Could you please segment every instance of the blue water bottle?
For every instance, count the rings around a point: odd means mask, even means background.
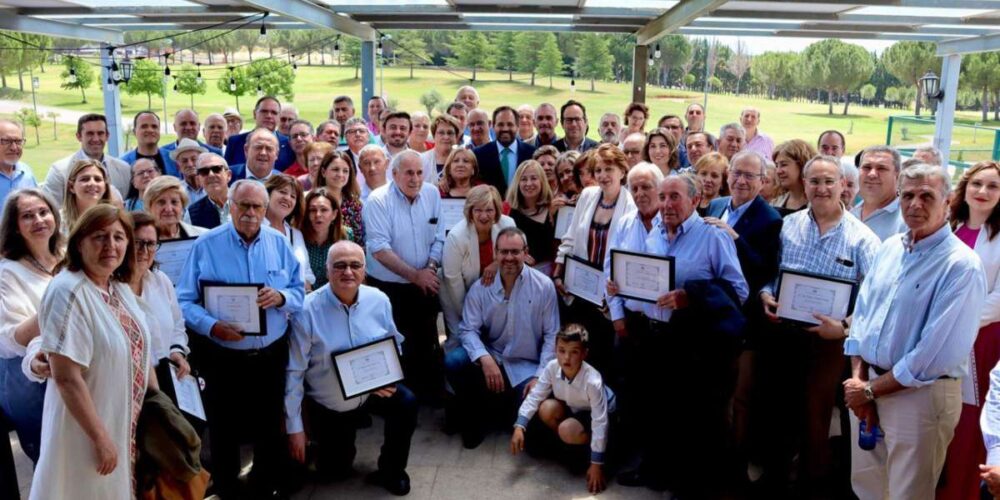
[[[861,420],[859,426],[859,431],[858,444],[861,449],[869,451],[874,449],[878,441],[882,440],[884,437],[884,433],[877,424],[868,431],[865,420]]]

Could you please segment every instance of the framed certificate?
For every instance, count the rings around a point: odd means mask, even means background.
[[[203,281],[201,285],[204,308],[210,315],[219,320],[224,321],[239,329],[244,336],[267,336],[267,325],[265,317],[265,310],[257,305],[258,292],[263,288],[264,284],[254,283],[233,284],[218,282]]]
[[[176,287],[180,280],[186,261],[197,238],[192,237],[173,240],[162,241],[156,255],[156,260],[159,270],[165,273],[174,285]]]
[[[618,287],[618,296],[653,303],[661,296],[675,288],[674,269],[674,256],[662,256],[628,251],[617,249],[611,249],[611,279]]]
[[[341,390],[345,400],[383,388],[403,380],[404,375],[399,355],[398,347],[395,337],[391,336],[344,351],[332,354],[333,363],[337,372]]]
[[[777,315],[782,319],[806,325],[816,325],[821,322],[812,315],[816,312],[840,321],[851,315],[859,287],[857,282],[824,276],[805,272],[782,269],[779,273],[775,299],[778,301]]]
[[[565,262],[563,281],[567,291],[575,296],[599,306],[603,306],[604,292],[604,279],[603,270],[593,266],[587,261],[572,255],[568,255]]]
[[[466,198],[441,198],[441,210],[439,219],[439,223],[443,225],[446,234],[459,222],[465,220],[464,209]]]
[[[575,206],[571,205],[565,205],[558,210],[555,220],[555,228],[554,233],[555,239],[561,240],[568,230],[571,224],[575,210]]]

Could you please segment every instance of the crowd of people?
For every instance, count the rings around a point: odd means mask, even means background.
[[[890,145],[865,145],[850,157],[844,134],[836,130],[776,144],[762,129],[763,116],[751,106],[712,134],[700,103],[654,121],[642,102],[600,117],[596,141],[583,102],[481,108],[476,88],[465,86],[439,116],[390,108],[382,96],[369,99],[362,118],[348,95],[334,98],[327,121],[314,125],[272,96],[257,100],[248,132],[235,109],[205,117],[185,108],[172,117],[176,139],[161,147],[161,116],[144,110],[132,118],[137,146],[119,159],[105,153],[108,125],[100,113],[79,117],[76,153],[53,164],[40,184],[21,159],[25,142],[21,125],[0,118],[0,427],[13,430],[35,467],[30,498],[128,499],[168,483],[182,490],[210,472],[210,492],[224,499],[285,497],[308,475],[323,481],[353,478],[356,432],[381,415],[385,434],[377,469],[365,479],[397,496],[409,493],[408,459],[421,405],[445,409],[444,429],[472,450],[497,431],[510,433],[510,450],[561,461],[596,494],[611,484],[672,492],[677,498],[752,498],[971,499],[1000,494],[1000,231],[1000,163],[985,160],[961,172],[956,187],[939,151],[924,146],[905,159]],[[404,380],[349,398],[333,355],[388,338],[399,346]],[[613,262],[621,254],[670,258],[671,286],[653,300],[626,294]],[[205,297],[209,284],[256,285],[261,324],[255,333],[214,314]],[[192,376],[201,388],[205,418],[158,406],[168,417],[150,424],[154,393],[176,398],[174,385]],[[161,243],[192,240],[183,268],[171,276],[157,265]],[[19,495],[7,440],[0,460],[1,497]],[[787,285],[795,278],[848,286],[843,301],[822,285]],[[170,425],[191,438],[164,443],[152,425]],[[597,298],[576,278],[584,267],[597,271]],[[252,445],[253,466],[243,480],[241,446]]]

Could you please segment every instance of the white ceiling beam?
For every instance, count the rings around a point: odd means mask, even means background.
[[[284,17],[302,21],[321,28],[331,29],[368,41],[374,40],[377,35],[375,30],[371,27],[344,16],[339,15],[328,8],[319,6],[304,0],[242,0],[247,4],[268,12],[279,14]]]
[[[647,45],[665,35],[675,31],[679,28],[687,25],[693,21],[710,13],[722,5],[726,4],[728,0],[681,0],[681,2],[675,5],[658,17],[654,19],[636,33],[637,45]]]
[[[937,43],[937,56],[945,56],[959,54],[968,54],[982,52],[987,52],[1000,50],[1000,33],[967,38],[945,40]]]
[[[113,45],[123,43],[124,39],[123,32],[115,30],[44,19],[21,15],[1,15],[0,20],[0,29],[21,32],[101,42],[106,42]]]

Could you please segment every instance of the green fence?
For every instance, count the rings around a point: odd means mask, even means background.
[[[1000,129],[988,127],[955,123],[952,130],[952,140],[948,162],[955,168],[956,173],[976,162],[987,160],[1000,160]],[[887,131],[887,144],[894,146],[905,155],[910,155],[918,146],[929,145],[933,142],[935,123],[934,118],[911,116],[890,116]]]

